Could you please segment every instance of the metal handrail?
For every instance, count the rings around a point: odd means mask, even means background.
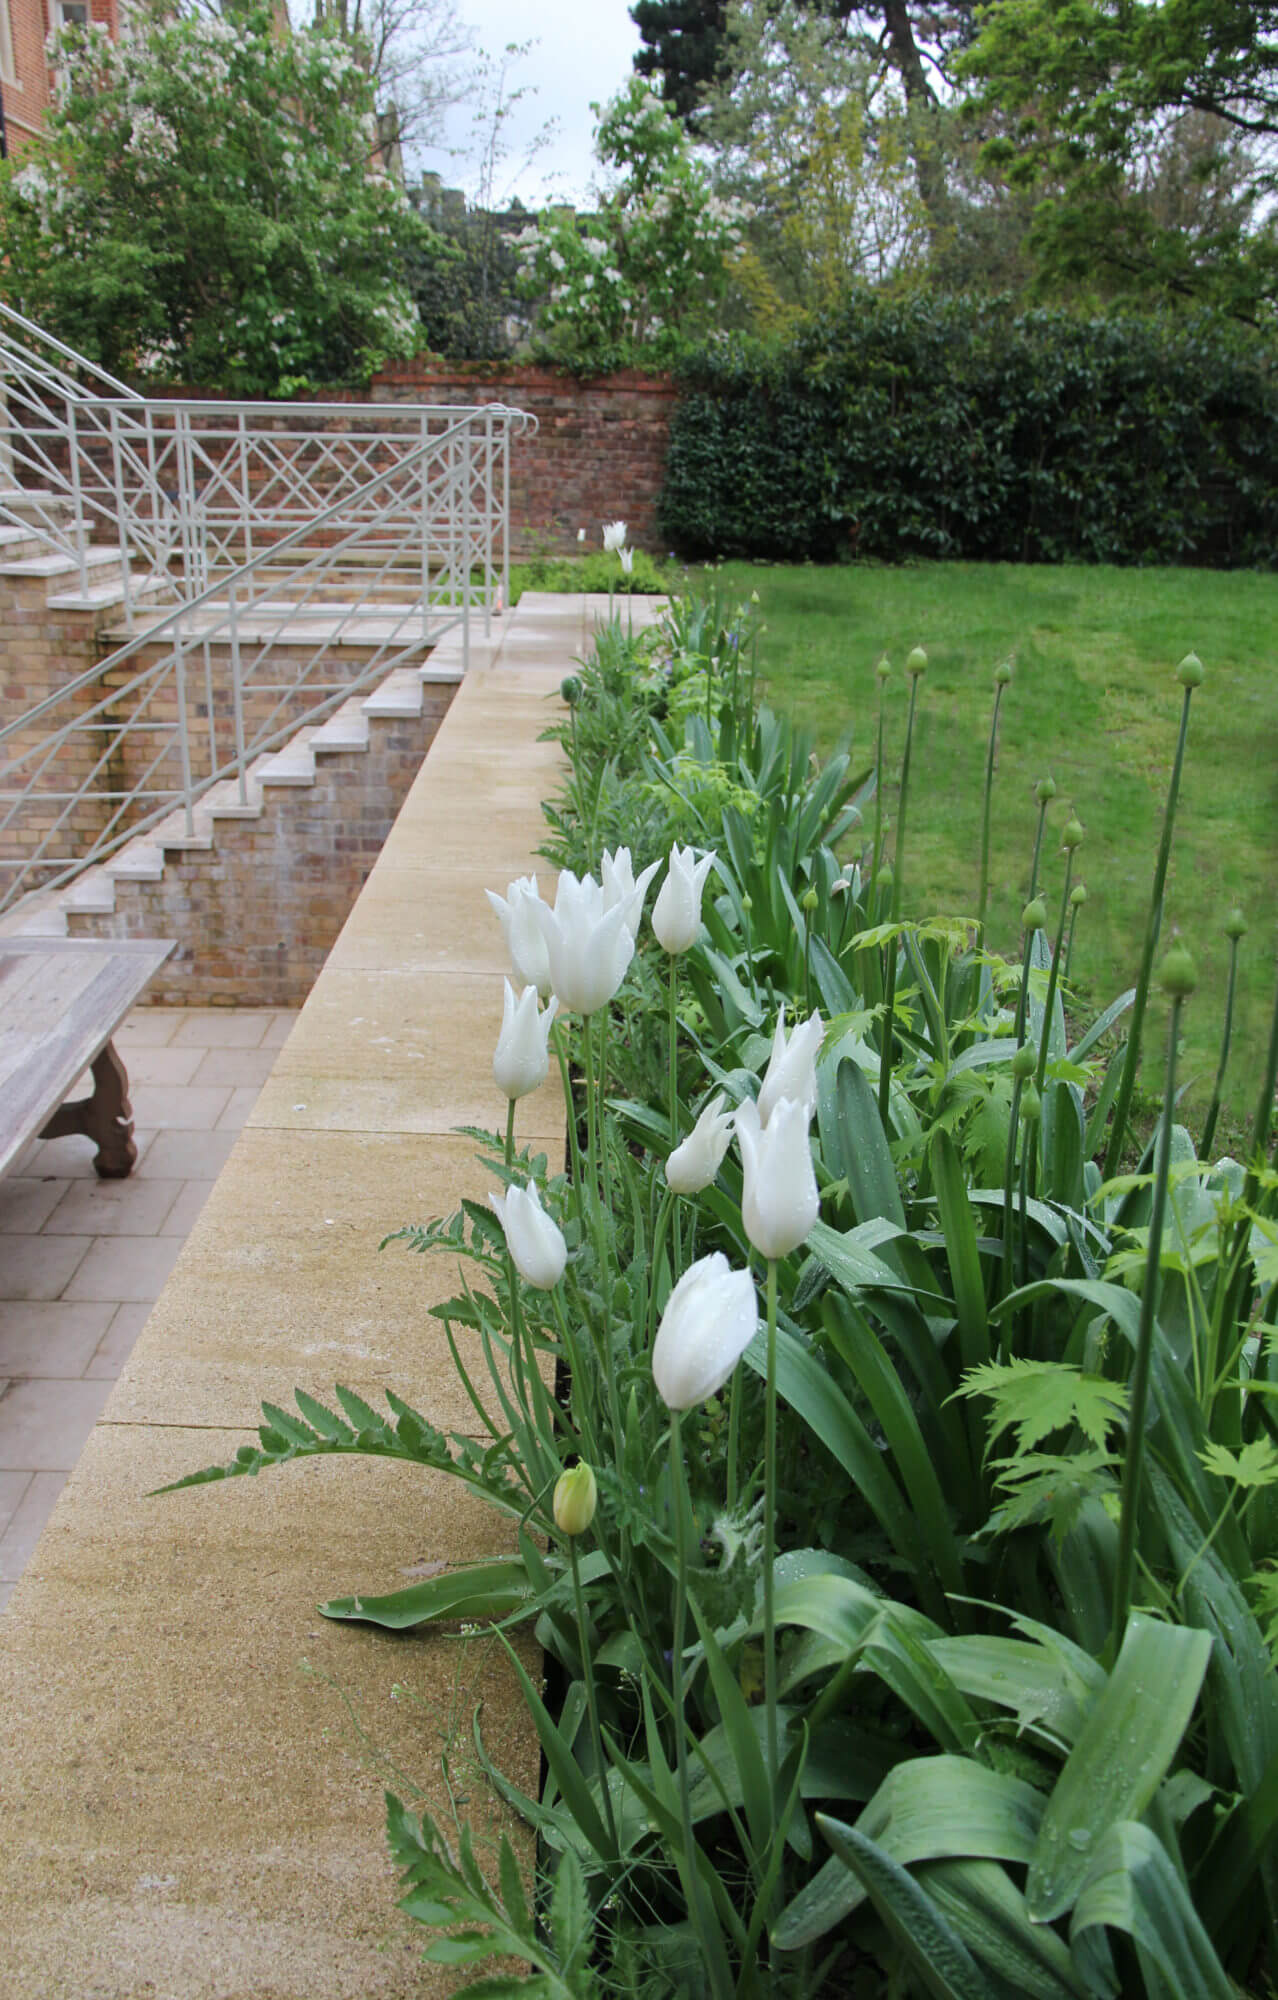
[[[418,658],[444,631],[461,623],[465,669],[472,607],[480,602],[488,631],[494,575],[493,527],[498,514],[503,572],[509,555],[504,504],[491,505],[495,478],[507,497],[509,439],[535,427],[535,419],[501,405],[465,412],[379,473],[189,600],[0,729],[0,745],[26,740],[0,771],[0,835],[20,825],[24,808],[34,805],[45,818],[15,858],[0,860],[10,879],[0,898],[0,910],[16,900],[34,876],[44,888],[56,887],[182,808],[186,836],[193,834],[195,803],[214,785],[233,776],[245,804],[249,761],[409,658]],[[399,532],[405,476],[421,537],[411,598],[370,611],[371,586],[407,578]],[[372,615],[384,629],[358,671],[323,681],[332,648],[351,642],[353,626]],[[362,549],[370,556],[362,597],[347,606],[326,604],[322,596],[341,557]],[[196,775],[187,692],[187,664],[202,653],[208,742],[207,763]],[[289,659],[285,681],[267,681],[261,671],[276,647],[303,654],[309,641],[298,641],[299,613],[324,626],[308,660]],[[149,731],[159,745],[130,783],[113,782],[110,767],[132,737]],[[290,553],[301,557],[287,603],[269,598],[271,570]],[[80,750],[81,781],[65,790],[47,783],[69,745]],[[234,747],[223,755],[218,732],[218,699],[230,705]],[[431,570],[430,531],[441,517],[446,528],[445,559]],[[487,497],[482,535],[475,535],[473,500],[477,465]],[[73,824],[78,808],[97,809],[103,822],[84,838]],[[259,625],[255,661],[244,669],[245,623]],[[214,673],[214,646],[230,649],[230,685]],[[259,697],[257,723],[246,727],[245,693]],[[142,650],[159,648],[163,657],[128,671]],[[162,695],[175,706],[173,720],[156,719]],[[327,530],[338,531],[332,546],[306,547]],[[77,852],[53,852],[62,836]],[[378,541],[389,523],[396,531],[393,542]],[[60,711],[67,717],[50,731],[45,725]],[[180,761],[180,782],[172,781],[173,756]],[[349,520],[352,497],[360,502],[357,519]],[[25,787],[7,789],[26,770]],[[484,581],[471,580],[478,561]]]

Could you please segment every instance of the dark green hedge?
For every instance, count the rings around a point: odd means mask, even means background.
[[[1085,321],[1046,311],[1019,313],[998,301],[869,299],[811,326],[783,349],[730,342],[686,358],[672,431],[660,517],[664,536],[682,554],[829,560],[849,555],[1272,567],[1278,547],[1278,391],[1271,349],[1258,337],[1212,320],[1115,316]]]

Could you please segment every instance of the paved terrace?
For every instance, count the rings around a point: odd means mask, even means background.
[[[441,1635],[400,1638],[318,1619],[316,1601],[352,1590],[388,1591],[431,1566],[502,1549],[507,1531],[452,1482],[400,1464],[328,1459],[158,1499],[147,1489],[233,1454],[253,1434],[262,1397],[288,1405],[295,1384],[324,1397],[338,1378],[375,1402],[390,1385],[446,1429],[476,1428],[428,1302],[452,1288],[448,1266],[376,1245],[387,1230],[483,1195],[485,1182],[458,1124],[501,1122],[489,1068],[501,1010],[502,944],[482,892],[534,867],[542,798],[557,782],[558,748],[538,741],[558,687],[607,601],[531,596],[480,646],[379,860],[299,1017],[225,1016],[221,1034],[244,1035],[257,1058],[242,1081],[198,1034],[202,1017],[131,1027],[139,1112],[156,1127],[131,1190],[155,1227],[111,1228],[123,1200],[35,1154],[5,1211],[32,1305],[112,1307],[85,1320],[45,1395],[89,1435],[0,1619],[0,1809],[4,1815],[5,1994],[21,2000],[320,2000],[442,1994],[454,1975],[421,1964],[421,1938],[393,1908],[394,1878],[381,1835],[384,1785],[448,1815],[440,1753],[450,1751],[452,1789],[481,1827],[493,1814],[469,1747],[470,1715],[481,1700],[487,1741],[518,1783],[536,1789],[536,1746],[499,1660],[485,1642]],[[172,1087],[223,1093],[206,1139],[177,1149],[154,1096]],[[7,1493],[21,1519],[10,1552],[22,1555],[62,1468],[14,1465]],[[521,1105],[516,1133],[562,1159],[565,1114],[555,1080]],[[128,1237],[148,1274],[85,1299]],[[158,1284],[163,1286],[129,1357],[123,1354]]]

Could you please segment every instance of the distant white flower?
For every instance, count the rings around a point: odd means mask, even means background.
[[[626,524],[624,520],[618,520],[603,526],[603,547],[606,552],[619,552],[626,543]]]
[[[725,1097],[720,1093],[711,1099],[702,1112],[690,1134],[668,1157],[665,1164],[666,1181],[673,1192],[685,1195],[695,1194],[710,1186],[716,1178],[729,1144],[733,1128],[733,1115],[725,1110]]]

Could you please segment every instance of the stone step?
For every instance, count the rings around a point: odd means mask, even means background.
[[[125,603],[124,579],[122,573],[113,580],[98,582],[83,592],[78,589],[47,595],[47,604],[50,611],[79,610],[94,612],[108,610]],[[130,571],[129,593],[135,607],[139,601],[167,587],[168,578],[139,571]]]
[[[52,581],[79,576],[81,566],[77,557],[51,552],[38,556],[15,560],[0,561],[0,576],[38,578]],[[86,574],[92,574],[96,585],[121,580],[123,575],[122,552],[118,547],[90,547],[85,550],[84,565]]]

